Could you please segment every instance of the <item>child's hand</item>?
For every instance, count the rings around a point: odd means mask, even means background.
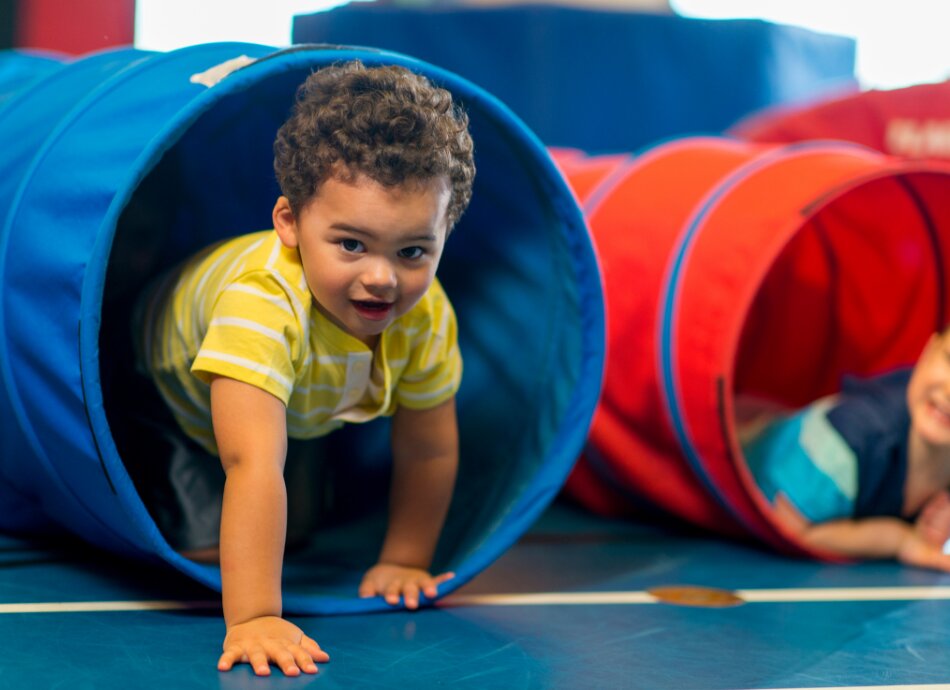
[[[929,499],[924,505],[915,523],[915,529],[925,541],[941,549],[950,537],[950,494],[946,491],[940,491]]]
[[[901,541],[897,557],[902,564],[923,568],[928,568],[946,572],[950,572],[950,556],[942,552],[943,543],[935,544],[927,540],[917,528],[909,528],[907,533]]]
[[[430,599],[437,598],[437,586],[455,577],[454,573],[445,573],[434,577],[425,570],[384,563],[378,563],[366,572],[359,588],[359,596],[365,598],[379,595],[384,597],[386,602],[391,605],[398,605],[402,596],[407,608],[413,610],[418,608],[420,592]]]
[[[263,616],[229,627],[223,646],[224,651],[218,662],[218,671],[229,671],[235,663],[249,663],[257,676],[270,676],[270,661],[280,667],[286,676],[297,676],[302,672],[314,675],[318,670],[315,662],[328,663],[329,657],[314,640],[305,635],[299,627],[277,616]]]

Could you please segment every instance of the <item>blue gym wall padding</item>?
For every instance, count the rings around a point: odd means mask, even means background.
[[[450,72],[407,56],[363,48],[307,45],[279,51],[262,45],[219,43],[154,54],[130,49],[87,56],[55,70],[0,107],[0,136],[7,174],[0,182],[0,203],[5,211],[0,234],[0,529],[18,531],[64,526],[97,546],[131,556],[167,563],[214,589],[221,588],[218,568],[185,560],[170,548],[142,504],[117,449],[110,424],[110,406],[135,403],[110,398],[109,380],[122,375],[101,334],[128,321],[128,300],[151,276],[218,238],[270,227],[270,211],[278,192],[271,167],[273,134],[288,114],[296,88],[314,68],[358,57],[368,64],[401,64],[452,90],[470,115],[478,169],[472,204],[447,243],[439,275],[457,310],[465,373],[458,399],[461,445],[461,471],[434,568],[458,573],[443,591],[453,591],[491,563],[522,534],[559,491],[585,439],[600,388],[604,356],[604,314],[597,261],[575,199],[536,136],[493,95]],[[385,494],[315,536],[313,548],[285,565],[285,610],[294,613],[352,613],[388,609],[381,600],[355,597],[361,571],[373,562],[384,530]],[[351,494],[373,494],[387,482],[388,422],[379,420],[327,436],[327,448],[345,459],[341,480]],[[194,82],[191,77],[242,55],[249,59],[214,86]]]
[[[719,133],[747,113],[775,104],[800,102],[858,87],[854,76],[855,48],[854,39],[756,20],[708,20],[619,9],[537,3],[467,6],[463,3],[438,3],[434,6],[412,7],[411,3],[355,2],[294,18],[293,41],[366,45],[402,52],[450,70],[478,84],[505,102],[549,146],[579,148],[588,153],[629,152],[674,136]]]

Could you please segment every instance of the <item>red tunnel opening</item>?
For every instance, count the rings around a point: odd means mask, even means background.
[[[903,161],[847,144],[764,146],[697,137],[662,145],[636,158],[592,160],[575,157],[559,161],[585,208],[603,270],[608,318],[608,352],[605,385],[586,448],[565,490],[568,495],[598,513],[635,513],[644,504],[676,518],[722,534],[751,536],[793,554],[808,551],[777,524],[745,465],[737,435],[738,418],[752,401],[793,409],[837,390],[844,375],[873,375],[913,363],[927,339],[948,319],[946,266],[950,263],[950,170],[943,164]],[[599,183],[591,182],[592,171],[600,171]]]

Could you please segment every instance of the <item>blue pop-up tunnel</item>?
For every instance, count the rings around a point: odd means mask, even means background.
[[[270,211],[278,193],[272,170],[272,144],[277,128],[288,115],[297,86],[316,68],[357,57],[367,64],[398,64],[423,74],[453,93],[469,113],[478,169],[472,204],[448,241],[438,274],[457,311],[465,372],[458,399],[461,451],[459,479],[433,568],[458,574],[443,590],[444,594],[464,584],[512,545],[558,493],[582,447],[599,394],[604,358],[604,316],[598,267],[581,212],[544,147],[509,109],[487,92],[450,72],[399,54],[336,46],[302,46],[280,51],[263,45],[206,44],[161,54],[126,49],[96,54],[57,67],[0,103],[0,135],[5,174],[0,179],[0,205],[5,211],[0,238],[0,530],[22,532],[67,528],[91,544],[131,557],[165,562],[211,588],[221,588],[218,568],[184,559],[170,547],[141,500],[115,441],[113,424],[135,400],[124,399],[111,382],[122,380],[122,354],[102,334],[127,327],[131,299],[152,277],[194,251],[224,237],[270,227]],[[283,606],[290,613],[354,613],[388,608],[381,600],[356,597],[358,578],[377,556],[385,525],[389,461],[387,421],[379,420],[326,436],[325,450],[341,468],[333,477],[347,510],[314,531],[308,545],[286,558]]]

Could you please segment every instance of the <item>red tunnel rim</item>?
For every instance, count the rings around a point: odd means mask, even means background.
[[[806,546],[776,523],[765,500],[744,463],[733,423],[734,388],[737,348],[752,302],[785,246],[813,216],[845,195],[877,180],[926,174],[950,175],[950,164],[934,161],[907,161],[881,156],[875,170],[849,178],[818,195],[804,207],[808,212],[787,223],[776,233],[783,241],[775,243],[770,256],[756,267],[738,294],[736,317],[725,326],[725,360],[713,364],[713,370],[722,373],[712,378],[720,380],[720,407],[712,413],[707,407],[691,413],[678,381],[674,354],[677,338],[673,332],[675,317],[669,308],[669,300],[675,297],[675,282],[688,268],[688,261],[670,271],[660,306],[661,320],[659,352],[661,388],[671,422],[690,465],[706,486],[727,510],[759,538],[783,550],[806,554],[827,560],[843,560],[839,557]],[[709,469],[709,459],[701,456],[695,446],[695,428],[700,425],[693,417],[714,414],[718,419],[705,421],[718,429],[727,452],[725,466],[744,493],[737,497],[721,483]],[[695,236],[713,215],[717,201],[746,175],[771,161],[777,162],[791,150],[802,149],[804,145],[791,145],[757,156],[711,191],[690,224]],[[846,144],[863,153],[865,148]]]

